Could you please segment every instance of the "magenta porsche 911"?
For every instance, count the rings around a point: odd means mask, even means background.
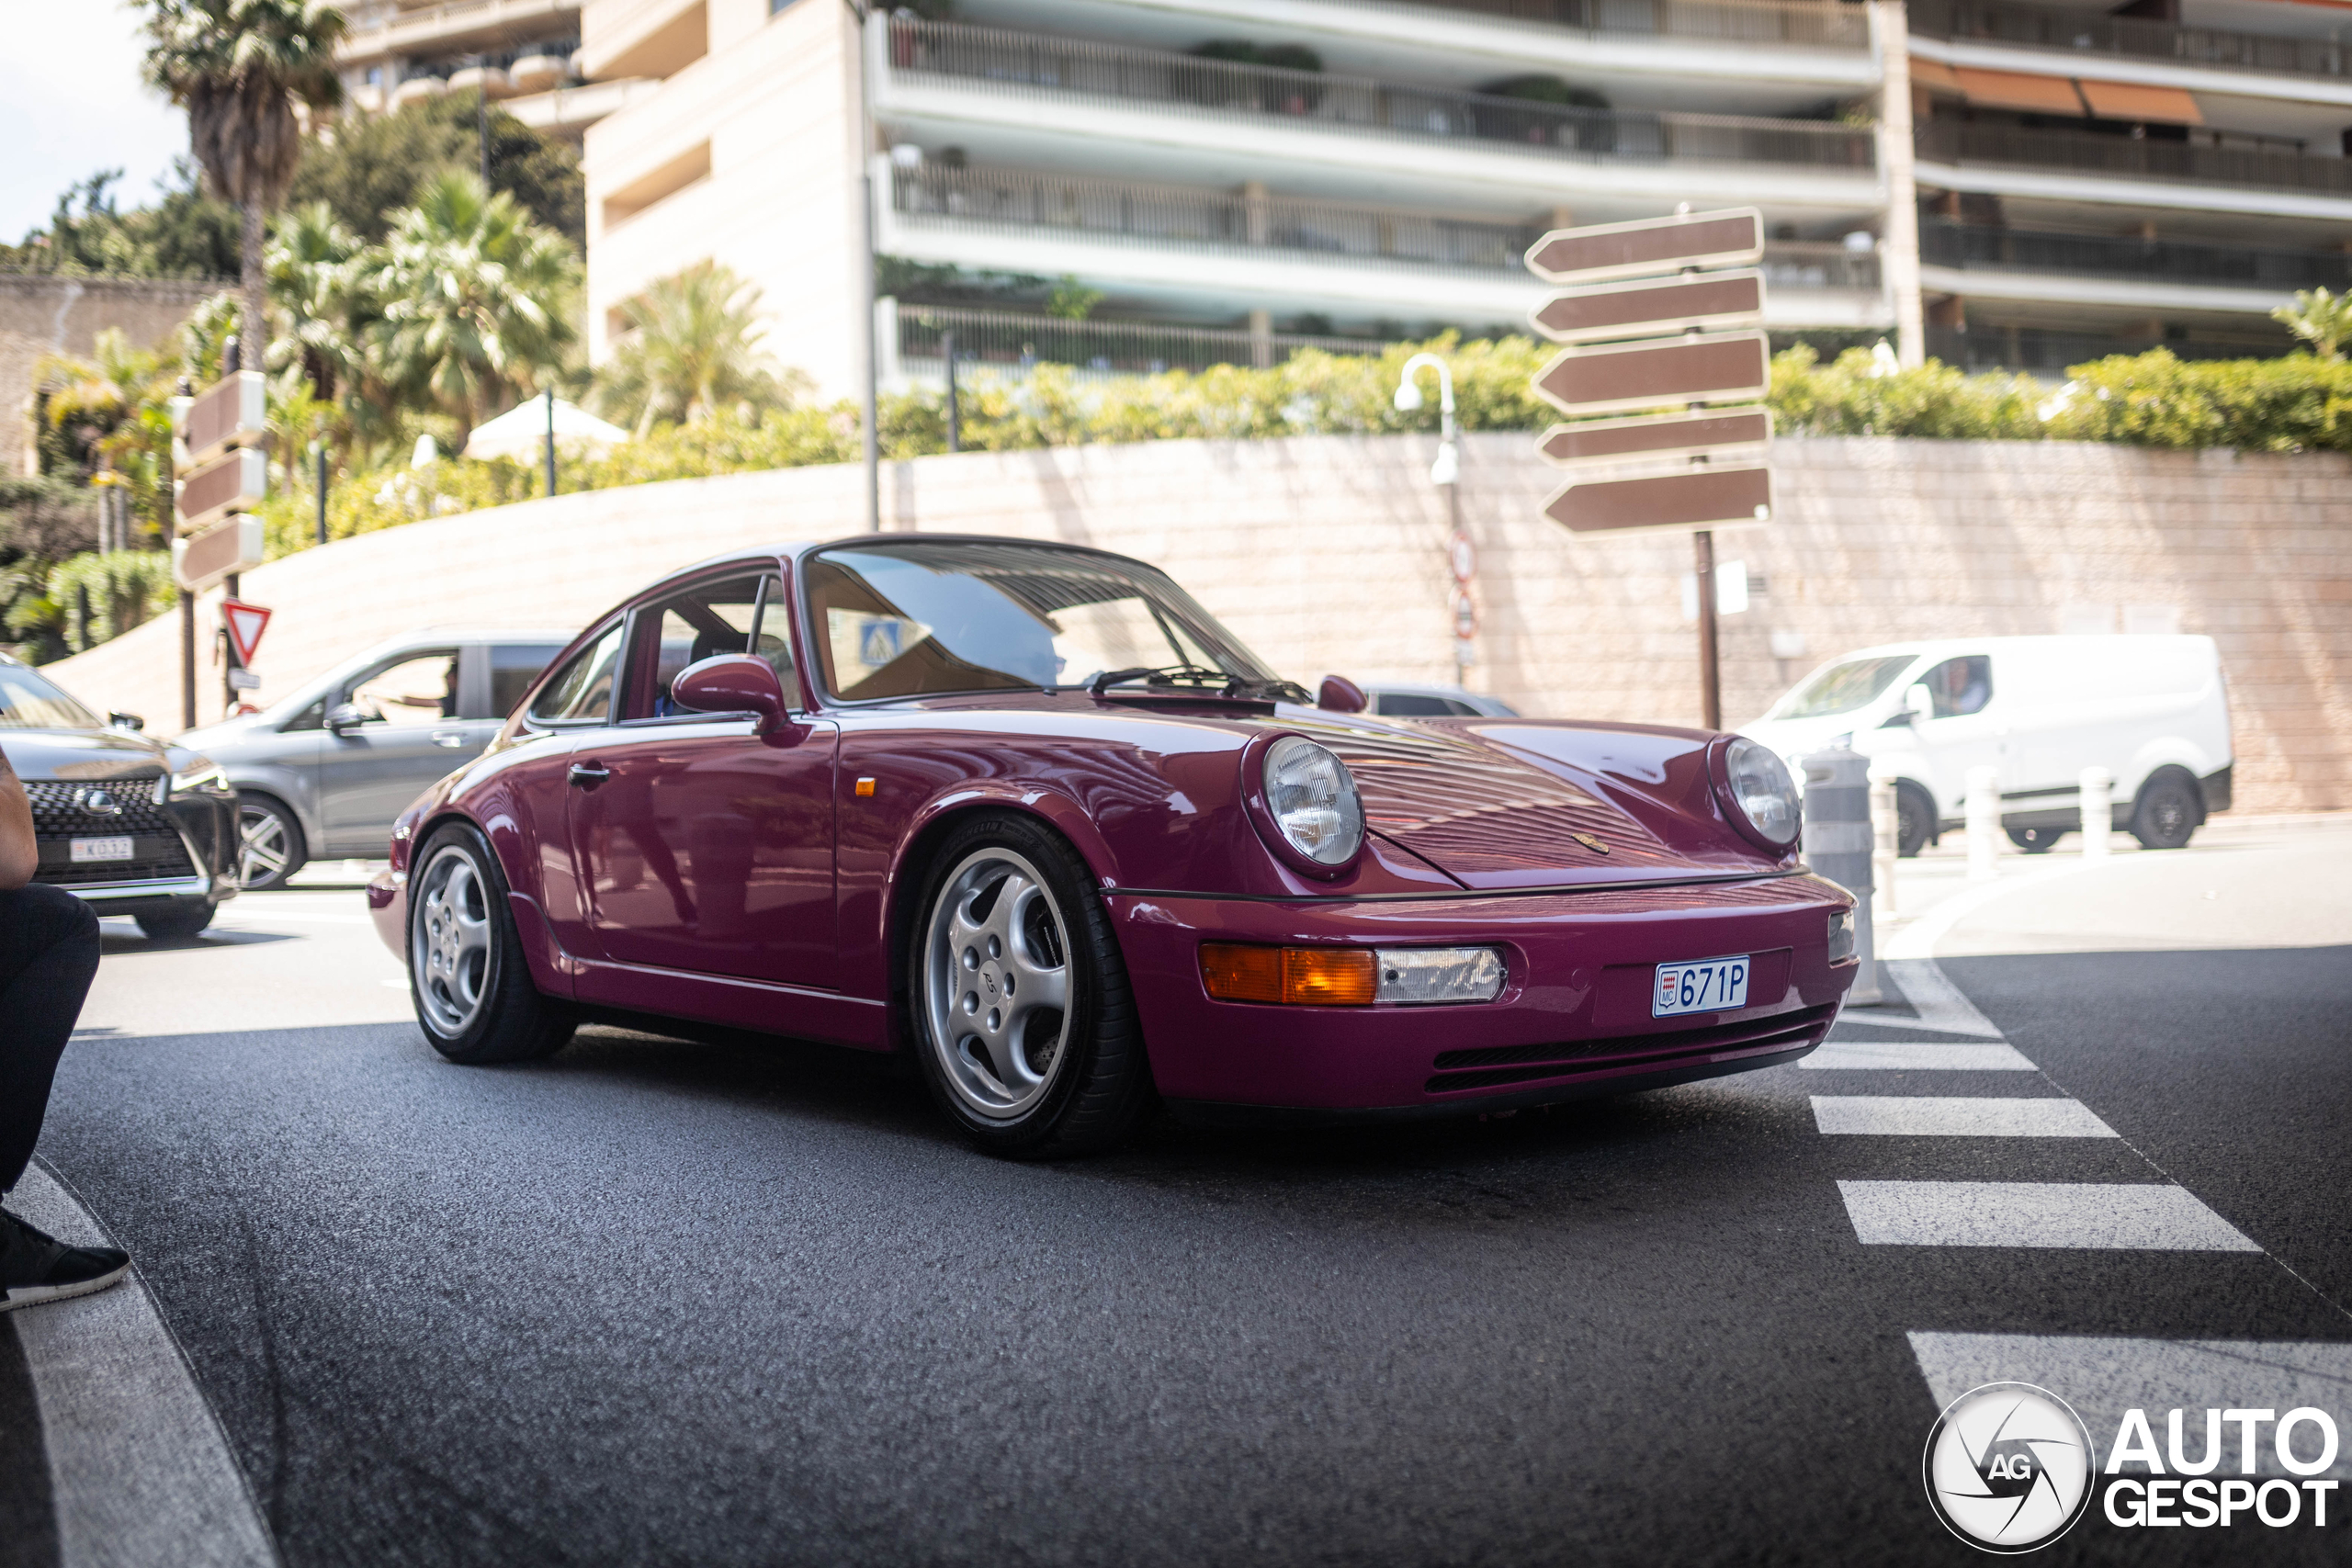
[[[681,571],[606,615],[553,662],[490,747],[402,815],[369,904],[408,971],[423,1032],[453,1061],[511,1062],[557,1051],[583,1020],[690,1033],[699,1024],[910,1055],[941,1111],[984,1148],[1016,1156],[1081,1152],[1116,1140],[1155,1101],[1193,1121],[1371,1120],[1515,1108],[1687,1081],[1791,1061],[1821,1043],[1855,974],[1850,897],[1801,866],[1796,787],[1773,753],[1738,737],[1637,725],[1367,716],[1360,691],[1335,676],[1315,695],[1276,676],[1165,573],[1135,559],[1066,545],[976,537],[888,536],[737,553]]]

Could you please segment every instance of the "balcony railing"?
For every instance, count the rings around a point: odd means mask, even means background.
[[[2352,195],[2352,160],[2207,140],[2212,133],[2193,130],[2187,141],[2030,129],[2003,124],[1939,120],[1922,124],[1917,130],[1917,156],[1926,163],[2014,165],[2045,171],[2179,183],[2257,188],[2330,196]]]
[[[2009,370],[2052,378],[2063,375],[2071,367],[2116,355],[2135,355],[2161,347],[2185,361],[2272,357],[2287,351],[2290,343],[2282,332],[2274,343],[2245,344],[2094,336],[1987,324],[1966,330],[1929,328],[1925,346],[1928,356],[1971,372]]]
[[[468,41],[516,29],[544,33],[551,23],[568,18],[576,25],[582,0],[453,0],[430,7],[396,10],[386,5],[368,10],[354,9],[348,32],[336,50],[337,59],[349,62]]]
[[[1476,147],[1509,148],[1567,161],[1695,161],[1799,165],[1860,173],[1874,167],[1874,141],[1869,130],[1823,122],[1582,109],[1487,95],[1458,93],[1325,73],[1231,64],[1172,52],[1131,49],[956,24],[899,19],[889,24],[890,65],[897,75],[946,79],[1013,96],[1146,104],[1166,111]]]
[[[1921,256],[1925,264],[1962,269],[2085,276],[2284,292],[2320,287],[2341,290],[2352,285],[2352,254],[2317,251],[2245,247],[2200,242],[2057,233],[1948,222],[1925,222],[1920,227]]]
[[[1439,10],[1575,30],[1600,37],[1658,37],[1696,40],[1866,50],[1869,45],[1868,19],[1860,7],[1833,0],[1330,0],[1347,10],[1415,11]]]
[[[995,371],[1024,371],[1040,363],[1068,365],[1103,374],[1156,374],[1171,369],[1202,370],[1216,365],[1272,366],[1307,349],[1340,354],[1379,355],[1388,347],[1386,341],[1197,328],[1110,321],[1077,321],[967,308],[902,304],[898,309],[898,344],[900,362],[944,364],[944,334],[953,332],[959,367],[984,367]]]
[[[1908,9],[1910,31],[1916,35],[1953,41],[2005,43],[2081,55],[2163,62],[2175,64],[2335,78],[2352,77],[2352,49],[2339,42],[2183,27],[2145,19],[1964,0],[1911,0]]]
[[[891,203],[898,215],[922,222],[1023,233],[1082,233],[1089,241],[1204,251],[1279,253],[1290,257],[1527,277],[1523,254],[1545,231],[1542,224],[1515,224],[1178,187],[1061,177],[1023,171],[927,165],[892,170]],[[1879,286],[1876,256],[1831,244],[1786,243],[1769,247],[1765,265],[1776,287],[1875,289]]]

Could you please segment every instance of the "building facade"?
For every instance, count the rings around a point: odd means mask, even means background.
[[[346,7],[349,28],[336,57],[350,100],[365,112],[381,112],[428,97],[479,88],[525,124],[576,141],[588,125],[653,91],[651,80],[618,78],[590,84],[579,73],[582,6],[577,0],[361,0]]]
[[[640,96],[585,130],[592,353],[608,352],[621,305],[654,280],[709,256],[761,285],[773,353],[841,392],[863,378],[867,246],[887,260],[874,350],[886,376],[924,374],[944,321],[985,339],[986,310],[924,309],[1020,295],[1001,279],[1059,280],[1100,302],[1075,358],[1126,337],[1142,347],[1196,328],[1261,361],[1291,341],[1367,342],[1451,327],[1518,328],[1538,292],[1520,257],[1547,227],[1754,204],[1768,222],[1771,329],[1832,347],[1886,335],[1906,358],[2048,370],[2095,354],[2165,343],[2186,355],[2275,351],[2288,341],[2267,314],[2301,287],[2345,287],[2352,260],[2352,49],[2336,40],[2352,12],[2293,0],[2136,0],[2128,17],[2088,6],[1837,0],[956,0],[861,17],[835,0],[583,0],[578,69],[592,85],[631,84]]]

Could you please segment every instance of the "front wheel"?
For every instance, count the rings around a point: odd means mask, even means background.
[[[2143,789],[2132,818],[2131,831],[2143,848],[2153,850],[2185,848],[2202,818],[2201,803],[2194,784],[2179,773],[2168,773],[2156,775]]]
[[[933,861],[909,936],[910,1009],[922,1073],[934,1100],[967,1136],[987,1151],[1017,1158],[1065,1156],[1099,1150],[1126,1134],[1149,1101],[1151,1078],[1122,956],[1084,863],[1052,830],[1022,817],[991,814],[975,818],[951,834]]]
[[[183,905],[135,916],[136,922],[148,939],[157,941],[186,940],[198,935],[209,927],[214,918],[215,907],[209,904]]]
[[[1905,783],[1897,785],[1898,855],[1903,858],[1915,858],[1936,837],[1937,815],[1932,798],[1920,787]]]
[[[410,886],[408,953],[412,995],[420,1027],[434,1048],[448,1059],[469,1066],[537,1059],[559,1050],[573,1033],[574,1023],[536,990],[512,916],[501,868],[479,832],[467,824],[451,823],[433,832],[417,853]]]
[[[287,807],[266,796],[241,796],[238,803],[241,886],[249,892],[279,889],[307,861],[302,829]]]

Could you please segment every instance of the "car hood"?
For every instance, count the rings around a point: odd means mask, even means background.
[[[170,753],[161,742],[139,734],[119,730],[64,730],[0,729],[0,747],[19,776],[28,781],[51,780],[64,781],[153,777],[168,769]]]
[[[1653,880],[1701,874],[1751,875],[1780,863],[1747,843],[1724,818],[1708,778],[1707,733],[1633,726],[1589,726],[1492,717],[1374,727],[1364,721],[1314,726],[1308,732],[1343,758],[1357,782],[1370,828],[1475,889],[1502,889]]]

